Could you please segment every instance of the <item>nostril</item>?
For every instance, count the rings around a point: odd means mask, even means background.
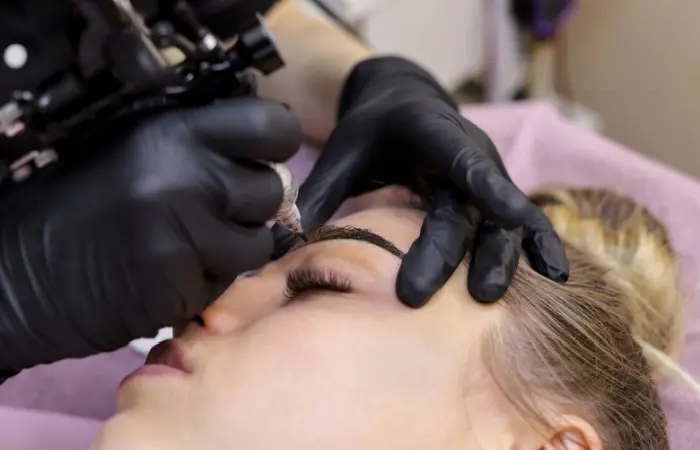
[[[183,336],[188,333],[192,333],[205,328],[205,323],[203,318],[201,315],[197,315],[186,321],[173,327],[174,337],[178,338]]]

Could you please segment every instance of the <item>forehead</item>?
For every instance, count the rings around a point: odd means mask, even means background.
[[[351,226],[368,229],[392,242],[397,247],[406,253],[414,240],[418,237],[424,214],[417,210],[402,208],[386,207],[365,210],[357,213],[352,214],[332,222],[333,225],[344,226]]]
[[[502,310],[497,303],[486,305],[476,302],[468,293],[466,284],[467,276],[467,265],[460,264],[445,285],[435,293],[427,305],[417,311],[433,331],[436,338],[441,340],[441,348],[449,349],[459,356],[456,360],[463,361],[468,352],[474,351],[473,357],[477,359],[482,334],[493,326],[500,319]],[[369,229],[391,241],[403,251],[407,251],[419,234],[425,214],[419,210],[393,207],[384,207],[362,211],[333,222],[334,225],[347,225]],[[344,254],[360,255],[360,248],[376,266],[378,255],[366,251],[367,244],[345,241],[348,246],[353,245],[359,251]],[[386,273],[382,272],[380,276],[394,277],[398,266],[392,266]],[[477,360],[470,357],[470,370],[473,375],[481,372],[474,370]]]

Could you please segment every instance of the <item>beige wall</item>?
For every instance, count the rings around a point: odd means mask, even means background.
[[[607,135],[636,149],[700,178],[700,0],[583,0],[583,5],[570,30],[568,48],[573,90],[577,100],[599,112],[605,121],[605,131]]]

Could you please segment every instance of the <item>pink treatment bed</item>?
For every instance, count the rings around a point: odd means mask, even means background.
[[[525,191],[547,184],[584,187],[605,187],[627,195],[644,204],[663,221],[671,232],[672,242],[682,264],[682,279],[689,302],[686,323],[686,335],[682,361],[695,377],[700,378],[700,287],[698,274],[700,270],[700,233],[696,230],[700,220],[700,181],[692,179],[606,139],[582,130],[567,122],[548,106],[535,103],[469,107],[464,110],[465,115],[485,129],[496,143],[515,182]],[[26,371],[0,387],[0,448],[16,450],[63,449],[79,450],[88,448],[102,421],[114,412],[114,392],[119,380],[142,362],[142,358],[127,348],[115,352],[78,360],[70,360]],[[664,385],[663,398],[670,421],[673,450],[700,450],[700,403],[679,385]],[[290,164],[299,177],[304,177],[313,163],[314,151],[304,148]]]

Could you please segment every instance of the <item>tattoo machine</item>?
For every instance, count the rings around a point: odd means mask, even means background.
[[[70,68],[56,67],[49,82],[34,90],[16,90],[7,104],[0,101],[0,134],[6,138],[0,152],[0,185],[4,187],[23,182],[52,164],[90,137],[114,126],[114,120],[125,116],[131,119],[173,108],[202,106],[226,97],[256,95],[255,79],[250,68],[267,76],[283,67],[284,62],[272,37],[258,13],[242,19],[233,47],[227,48],[216,35],[203,25],[188,0],[73,0],[76,12],[88,24],[80,41],[90,41],[95,52],[80,53]],[[299,212],[294,204],[298,189],[290,172],[282,165],[270,164],[282,179],[285,190],[284,202],[277,219],[281,226],[301,232]]]

